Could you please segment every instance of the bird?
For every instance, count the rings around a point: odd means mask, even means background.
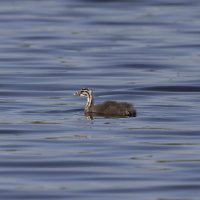
[[[86,116],[110,116],[132,117],[136,117],[136,110],[132,104],[125,102],[107,101],[103,103],[95,105],[94,104],[94,98],[92,90],[88,88],[82,88],[74,93],[75,96],[81,96],[87,97],[87,101],[85,105],[84,112]]]

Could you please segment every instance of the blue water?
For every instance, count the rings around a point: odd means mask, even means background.
[[[139,1],[91,0],[66,0],[17,1],[7,0],[0,2],[0,132],[0,197],[5,200],[40,199],[76,199],[151,200],[198,200],[200,195],[200,102],[200,2],[196,0],[143,0]],[[96,104],[108,100],[126,101],[134,104],[138,113],[137,117],[123,118],[112,118],[96,117],[90,121],[84,116],[83,109],[86,99],[73,96],[74,91],[84,87],[88,87],[94,90]]]

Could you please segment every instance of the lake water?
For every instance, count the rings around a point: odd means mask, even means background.
[[[0,2],[0,121],[0,196],[2,200],[42,199],[51,200],[77,199],[94,200],[106,199],[121,200],[198,200],[200,196],[200,35],[200,1],[196,0],[127,0],[123,1],[107,0],[42,0],[38,1],[12,0],[5,0]],[[83,113],[83,109],[86,99],[73,96],[74,91],[84,87],[88,87],[94,90],[96,103],[111,100],[126,101],[134,104],[138,113],[137,117],[123,118],[111,118],[97,117],[93,120],[88,120]]]

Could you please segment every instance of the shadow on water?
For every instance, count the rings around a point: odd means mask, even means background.
[[[85,113],[86,119],[92,120],[97,119],[101,117],[101,118],[112,119],[125,118],[136,117],[136,113],[134,116],[123,116],[111,115],[107,115],[95,113],[87,113],[86,115]]]

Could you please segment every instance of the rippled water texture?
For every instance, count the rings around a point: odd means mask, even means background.
[[[47,199],[69,199],[158,200],[198,200],[200,195],[200,38],[200,0],[143,0],[139,1],[89,0],[55,0],[25,1],[1,0],[0,5],[0,124],[0,196],[2,200]],[[123,118],[111,118],[97,117],[93,120],[87,120],[83,113],[83,109],[86,99],[73,96],[74,92],[83,87],[88,87],[94,90],[96,103],[111,100],[126,101],[134,104],[138,113],[137,117]]]

